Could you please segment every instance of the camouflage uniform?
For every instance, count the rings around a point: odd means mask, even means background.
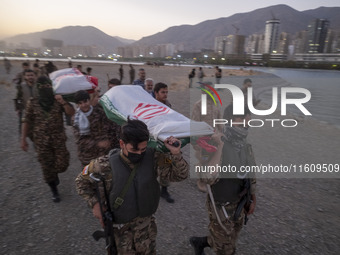
[[[16,100],[20,100],[22,105],[21,109],[16,107],[16,110],[25,110],[25,109],[30,98],[37,98],[38,94],[38,92],[35,86],[33,84],[32,86],[28,85],[25,81],[17,85],[17,93]]]
[[[207,239],[209,245],[214,251],[218,255],[230,255],[235,254],[238,237],[244,223],[245,212],[244,207],[242,210],[238,218],[234,219],[235,212],[241,199],[238,200],[238,201],[226,204],[221,204],[214,200],[215,204],[217,213],[225,229],[223,229],[219,223],[209,195],[208,194],[206,205],[208,210],[209,220],[209,232],[210,234]],[[213,177],[208,175],[210,173],[200,173],[201,181],[213,187],[213,185],[219,182],[219,174]],[[256,194],[256,178],[254,174],[249,175],[250,181],[250,195]],[[249,159],[250,164],[256,164],[251,151],[250,161]],[[228,219],[224,213],[223,207],[227,213]],[[223,164],[221,158],[219,165]]]
[[[215,105],[213,101],[210,97],[207,97],[207,115],[202,115],[201,112],[201,100],[198,101],[194,104],[192,113],[191,118],[192,120],[199,121],[203,121],[213,127],[213,120],[216,119],[221,119],[221,113],[219,109]],[[217,126],[220,127],[221,125]]]
[[[210,246],[214,251],[218,255],[230,255],[235,254],[237,239],[238,241],[239,234],[244,224],[245,210],[243,209],[238,219],[234,220],[234,215],[236,210],[238,206],[238,202],[225,205],[221,205],[215,202],[217,212],[221,220],[224,227],[226,228],[227,232],[221,227],[218,221],[211,201],[208,196],[206,205],[208,210],[209,218],[209,231],[208,242]],[[255,186],[256,180],[252,178],[251,194],[255,194]],[[229,217],[227,220],[221,207],[224,207]]]
[[[160,186],[165,187],[169,187],[170,185],[170,181],[167,179],[166,178],[162,178],[162,176],[160,176],[159,180]],[[173,108],[172,107],[171,103],[167,100],[166,99],[165,105],[169,107],[169,108]]]
[[[138,217],[118,228],[115,226],[115,238],[119,255],[120,254],[156,254],[156,241],[157,229],[154,216],[152,215],[146,217]],[[98,201],[97,197],[95,196],[94,181],[89,177],[90,173],[100,174],[105,178],[107,191],[111,191],[112,176],[112,172],[109,161],[109,156],[107,155],[91,161],[89,165],[85,167],[83,171],[76,179],[77,192],[87,201],[89,206],[92,208]],[[181,154],[175,155],[167,154],[155,151],[154,153],[155,169],[153,169],[161,178],[170,180],[171,181],[181,181],[188,177],[188,164],[183,158]],[[132,168],[135,166],[120,152],[120,157]],[[101,192],[102,196],[101,201],[105,201],[102,188],[101,186]]]
[[[74,134],[76,139],[76,143],[78,147],[78,157],[81,162],[84,166],[90,163],[91,160],[104,155],[108,154],[111,149],[119,147],[119,142],[117,137],[117,133],[119,134],[120,130],[120,126],[115,123],[107,118],[103,109],[100,105],[95,105],[97,106],[93,106],[93,111],[90,116],[87,117],[90,124],[90,135],[81,135],[79,132],[79,128],[73,125]],[[109,148],[102,148],[97,146],[98,142],[107,140],[110,141],[111,144]]]
[[[53,106],[49,113],[43,111],[37,99],[32,98],[28,102],[26,110],[25,120],[32,129],[34,142],[39,162],[40,162],[43,173],[44,180],[48,183],[58,180],[58,174],[66,171],[69,164],[70,155],[66,147],[66,140],[67,138],[65,133],[62,114],[64,110],[62,105],[55,100]]]

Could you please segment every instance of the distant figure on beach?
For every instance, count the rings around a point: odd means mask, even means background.
[[[245,98],[245,104],[247,105],[248,103],[247,98],[248,92],[248,88],[251,87],[252,87],[252,80],[248,78],[244,80],[242,89],[241,89],[244,94]],[[253,105],[254,107],[259,104],[261,100],[256,98],[254,92],[254,88],[253,90],[253,94],[252,92],[253,100]]]
[[[146,91],[154,98],[155,98],[154,89],[154,80],[151,78],[147,78],[145,81],[145,86],[144,86]]]
[[[77,91],[74,96],[75,101],[78,107],[74,116],[73,127],[74,134],[76,139],[76,143],[78,147],[78,157],[83,167],[91,162],[91,160],[107,154],[112,149],[119,146],[116,131],[120,130],[118,125],[108,119],[102,107],[98,104],[93,107],[90,103],[90,97],[88,92],[84,90]]]
[[[120,85],[121,85],[121,84],[120,80],[116,78],[113,78],[109,80],[108,83],[108,89],[109,89],[115,86]]]
[[[201,237],[194,236],[190,238],[190,242],[194,249],[196,254],[204,254],[204,247],[211,247],[216,254],[230,255],[235,254],[237,241],[243,225],[247,223],[248,216],[254,213],[256,202],[256,181],[255,174],[251,173],[244,173],[240,174],[239,169],[246,166],[256,166],[255,160],[251,145],[247,141],[248,130],[238,124],[231,125],[226,125],[223,133],[216,132],[212,137],[216,145],[217,150],[206,157],[199,157],[199,165],[207,167],[219,165],[224,166],[230,166],[236,169],[236,173],[214,171],[216,172],[199,172],[200,180],[206,184],[208,193],[206,205],[208,209],[209,223],[209,235]],[[241,115],[233,115],[227,116],[235,123],[241,123],[251,111],[247,110],[245,114]]]
[[[12,66],[10,60],[6,58],[4,58],[4,63],[5,69],[7,74],[10,74],[11,68]]]
[[[216,84],[220,84],[220,81],[222,77],[222,69],[217,66],[215,68],[215,82]]]
[[[40,68],[38,63],[34,63],[33,66],[33,70],[36,75],[36,77],[40,77],[42,74],[43,76],[42,72],[41,68]]]
[[[203,81],[203,79],[205,76],[204,72],[202,67],[199,67],[198,78],[200,83],[204,82]]]
[[[140,68],[138,74],[139,78],[133,81],[132,85],[138,85],[143,87],[143,90],[145,85],[144,85],[146,74],[146,73],[144,68]]]
[[[196,68],[192,69],[191,73],[190,71],[188,78],[189,76],[189,88],[193,87],[192,86],[193,79],[195,76],[196,75],[195,72],[196,70],[194,69]]]
[[[12,82],[18,85],[19,84],[24,81],[24,74],[25,70],[28,70],[29,68],[30,67],[28,62],[23,62],[22,65],[22,71],[18,73],[14,79],[13,78]]]
[[[82,71],[82,65],[78,64],[76,67],[82,74],[86,75],[86,73]]]
[[[132,84],[135,78],[135,70],[133,66],[132,65],[132,64],[129,65],[130,69],[129,72],[130,80],[130,84]]]
[[[121,84],[124,77],[124,71],[123,66],[121,63],[119,70],[119,78]]]
[[[86,72],[87,75],[91,75],[92,71],[92,68],[91,67],[87,67]]]
[[[48,61],[44,66],[45,75],[47,75],[47,76],[51,73],[57,70],[57,67],[52,63],[54,62]]]
[[[40,76],[37,81],[36,86],[38,93],[38,97],[29,99],[25,112],[25,118],[22,131],[21,146],[22,150],[27,151],[28,149],[28,144],[26,140],[28,134],[28,130],[32,129],[32,135],[38,160],[40,163],[45,182],[50,186],[52,193],[52,198],[53,202],[60,202],[60,197],[57,187],[59,184],[58,174],[66,171],[69,165],[69,161],[70,155],[66,146],[66,138],[63,116],[63,111],[68,115],[73,115],[74,111],[73,107],[63,99],[61,95],[54,95],[53,92],[51,80],[45,76]]]

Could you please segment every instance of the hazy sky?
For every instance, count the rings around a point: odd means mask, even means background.
[[[35,32],[72,25],[93,26],[112,36],[119,36],[124,38],[137,40],[145,36],[151,35],[165,30],[170,27],[185,24],[193,25],[209,19],[216,19],[222,17],[228,17],[236,13],[242,13],[269,6],[279,4],[286,4],[299,11],[313,9],[322,6],[332,7],[340,6],[339,0],[291,0],[287,1],[267,0],[258,1],[250,0],[236,0],[232,1],[222,0],[172,0],[168,1],[154,0],[54,0],[47,1],[45,0],[0,0],[0,38],[6,37],[18,34]]]

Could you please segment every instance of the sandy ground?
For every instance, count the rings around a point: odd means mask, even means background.
[[[1,148],[0,157],[0,254],[105,254],[103,240],[97,243],[91,237],[92,232],[98,229],[99,225],[82,199],[76,194],[74,180],[81,169],[76,154],[76,148],[71,128],[67,126],[68,148],[71,154],[70,168],[60,176],[61,181],[60,190],[62,201],[58,204],[52,204],[49,189],[42,179],[40,167],[31,144],[29,152],[25,153],[19,149],[19,137],[17,131],[17,118],[15,114],[12,100],[15,96],[15,87],[9,82],[20,69],[19,64],[14,65],[10,75],[6,75],[3,66],[0,66],[0,117],[2,125],[0,143]],[[264,178],[258,177],[257,210],[242,231],[238,245],[238,254],[339,254],[340,213],[339,178],[308,178]],[[339,163],[340,148],[339,143],[340,129],[317,121],[313,119],[292,116],[300,121],[298,127],[289,130],[279,127],[251,128],[249,136],[258,164],[266,164]],[[156,215],[158,226],[157,253],[163,255],[188,255],[193,253],[188,240],[191,235],[207,235],[207,216],[205,208],[206,195],[196,190],[196,180],[190,178],[180,183],[172,183],[169,189],[175,200],[175,204],[169,204],[162,200]],[[197,93],[195,88],[189,90],[187,77],[191,67],[157,67],[144,66],[148,77],[152,77],[156,82],[161,81],[170,85],[169,99],[174,109],[187,116],[191,115],[188,100],[192,93]],[[119,65],[91,64],[93,75],[98,77],[102,91],[106,91],[107,73],[110,78],[117,77]],[[237,84],[250,75],[251,70],[235,70],[233,75],[229,75],[230,70],[223,70],[223,82]],[[277,77],[262,74],[252,76],[254,86],[270,86],[270,84],[286,84]],[[213,80],[214,69],[206,69],[207,80]],[[189,160],[190,146],[183,147],[185,157]],[[60,69],[66,67],[67,63],[56,63]],[[129,69],[125,66],[125,77]],[[213,254],[210,250],[206,249],[207,254]],[[277,111],[272,117],[278,117]],[[83,64],[84,69],[88,66]]]

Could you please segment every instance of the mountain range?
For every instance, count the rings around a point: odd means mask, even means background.
[[[300,12],[286,5],[281,4],[263,8],[257,9],[251,12],[235,14],[229,17],[205,21],[195,25],[184,25],[171,27],[163,31],[150,36],[144,37],[138,41],[121,38],[117,36],[111,36],[92,26],[70,26],[57,29],[52,29],[40,32],[17,35],[3,40],[9,43],[25,43],[32,47],[40,47],[43,38],[48,39],[62,40],[64,45],[79,45],[94,46],[111,51],[118,47],[131,44],[149,46],[168,43],[184,45],[185,51],[194,51],[202,49],[212,49],[214,46],[214,40],[216,36],[228,35],[236,33],[247,36],[255,33],[260,34],[264,33],[266,21],[275,18],[280,20],[280,28],[282,32],[287,32],[292,34],[307,29],[308,24],[316,18],[328,19],[330,22],[330,28],[340,32],[340,7],[321,7]]]
[[[340,31],[340,7],[320,7],[316,9],[304,11],[300,12],[286,5],[277,5],[259,9],[246,13],[235,14],[229,17],[205,21],[195,25],[184,25],[171,27],[162,32],[143,38],[136,43],[144,45],[170,43],[176,44],[183,43],[187,51],[204,49],[212,49],[214,46],[214,39],[218,36],[233,34],[237,32],[235,28],[238,28],[238,34],[247,36],[255,33],[262,34],[264,33],[266,21],[275,18],[280,20],[280,28],[282,32],[295,33],[307,29],[308,24],[316,18],[328,19],[330,22],[330,28]]]
[[[51,29],[40,32],[31,33],[27,34],[22,34],[11,37],[3,40],[8,43],[19,44],[26,43],[24,44],[34,48],[42,46],[42,39],[47,39],[62,40],[64,45],[95,46],[102,49],[111,51],[116,48],[122,46],[133,43],[134,40],[125,39],[117,36],[111,36],[92,26],[69,26],[58,29]]]

